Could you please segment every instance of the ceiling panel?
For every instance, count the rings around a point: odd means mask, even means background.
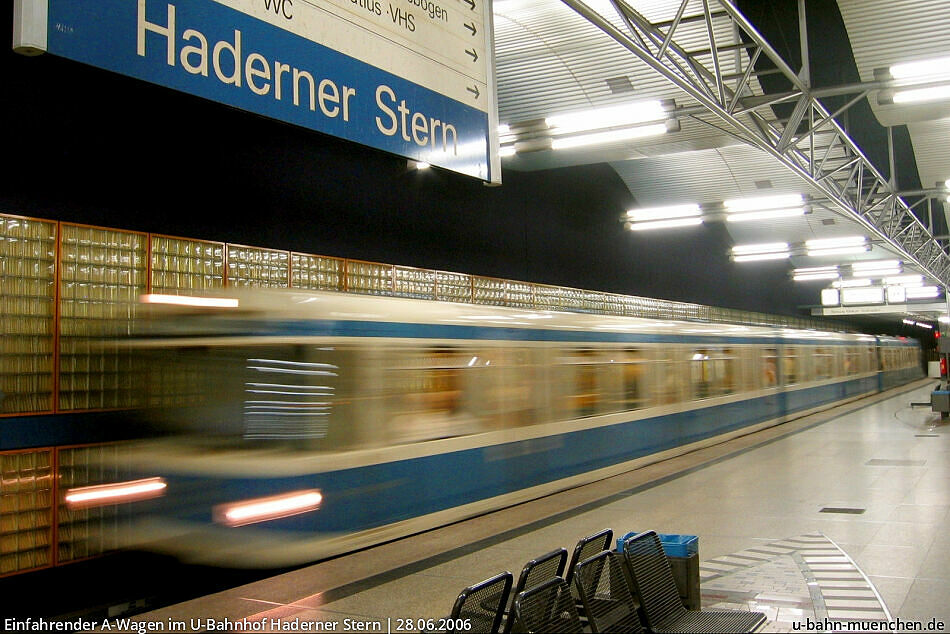
[[[950,4],[945,0],[838,0],[862,82],[873,81],[875,68],[885,68],[900,62],[946,57],[950,52]],[[950,118],[950,101],[916,105],[879,105],[873,93],[869,100],[872,109],[882,125],[889,126],[914,123],[909,126],[923,188],[933,187],[935,182],[950,178],[950,153],[946,149],[950,122],[935,120]]]
[[[557,0],[495,0],[494,7],[499,114],[501,122],[510,124],[540,119],[550,115],[648,99],[674,99],[678,108],[695,108],[697,103],[589,22]],[[607,161],[619,175],[640,206],[652,206],[682,202],[715,203],[729,198],[792,192],[818,194],[807,189],[804,181],[772,156],[690,116],[680,116],[680,131],[657,137],[585,149],[523,153],[504,161],[504,169],[533,170]],[[950,1],[942,0],[840,0],[857,54],[863,79],[873,79],[873,68],[907,58],[911,53],[918,58],[950,52]],[[814,203],[807,216],[768,222],[726,223],[734,243],[779,242],[800,243],[810,239],[868,234],[848,216]],[[928,124],[911,129],[913,137],[928,135],[928,142],[915,143],[922,177],[932,180],[950,160],[947,137],[949,123]],[[679,0],[636,0],[629,3],[653,22],[672,20],[680,6]],[[705,22],[680,25],[675,40],[690,50],[709,48]],[[842,257],[839,262],[823,262],[807,257],[792,258],[795,266],[810,266],[854,260],[893,258],[893,254],[876,245],[867,255]],[[728,20],[713,20],[719,46],[738,43]],[[608,0],[585,0],[587,4],[618,27],[621,23]],[[733,73],[749,59],[744,51],[722,56],[723,73]],[[691,0],[685,15],[702,13],[703,0]],[[750,85],[752,95],[764,94],[755,77]],[[825,165],[832,166],[840,157],[830,154]]]

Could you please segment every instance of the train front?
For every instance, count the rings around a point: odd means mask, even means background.
[[[226,296],[143,296],[143,314],[136,320],[133,334],[122,342],[136,369],[130,379],[136,383],[136,422],[149,437],[118,445],[103,473],[111,477],[98,484],[71,489],[64,500],[71,509],[109,507],[118,515],[121,533],[117,542],[127,547],[167,553],[189,562],[237,567],[272,567],[296,564],[333,553],[333,536],[344,529],[319,515],[325,505],[322,473],[347,430],[333,428],[341,378],[340,351],[317,332],[303,332],[307,322],[285,318],[280,309],[281,295],[230,295]]]

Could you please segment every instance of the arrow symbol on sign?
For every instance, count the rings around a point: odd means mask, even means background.
[[[475,1],[473,0],[465,0],[466,4],[468,4],[470,6],[470,10],[474,11],[475,9]]]
[[[474,36],[476,35],[477,31],[476,27],[475,27],[474,23],[472,24],[464,23],[464,26],[471,31],[471,35]]]
[[[478,89],[476,84],[476,86],[472,87],[467,87],[466,90],[474,94],[476,99],[480,98],[479,97],[480,93]]]
[[[478,58],[477,53],[474,49],[470,50],[466,49],[465,52],[471,56],[473,57],[473,62],[476,62]]]

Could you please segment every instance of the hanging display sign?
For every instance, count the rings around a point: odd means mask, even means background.
[[[500,182],[497,133],[497,111],[493,66],[491,7],[489,0],[95,0],[15,0],[14,49],[24,53],[47,52],[195,95],[492,182]]]

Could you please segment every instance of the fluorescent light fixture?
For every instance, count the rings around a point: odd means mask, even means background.
[[[726,200],[723,204],[727,211],[726,219],[731,222],[773,219],[803,215],[805,211],[803,205],[803,196],[799,194],[783,195]]]
[[[863,253],[869,249],[866,247],[842,247],[838,249],[819,249],[815,251],[808,251],[807,255],[814,258],[818,258],[829,255],[855,255],[859,253]]]
[[[931,87],[901,90],[894,93],[892,99],[894,104],[923,102],[947,99],[950,99],[950,85],[943,85]]]
[[[605,144],[664,134],[668,131],[665,123],[660,123],[615,130],[606,131],[552,139],[551,148],[555,150],[576,148],[591,145]]]
[[[808,267],[793,269],[793,281],[806,281],[821,280],[836,279],[840,276],[838,266],[832,266]]]
[[[316,510],[324,499],[319,490],[305,490],[291,493],[264,498],[258,498],[230,504],[219,505],[213,509],[214,521],[234,527],[296,515]]]
[[[825,239],[812,239],[805,242],[806,249],[810,250],[815,249],[824,249],[862,245],[867,243],[867,237],[863,236],[850,236],[846,237]]]
[[[852,270],[857,271],[889,269],[900,268],[902,263],[898,260],[870,260],[872,261],[854,262],[851,265]]]
[[[935,286],[924,286],[920,287],[910,287],[906,288],[906,295],[907,299],[916,299],[935,298],[939,296],[939,287]]]
[[[703,220],[699,217],[691,217],[687,218],[677,218],[665,220],[627,223],[627,227],[633,231],[692,226],[702,224]]]
[[[200,297],[181,295],[146,294],[139,297],[141,303],[158,304],[164,304],[197,307],[216,307],[235,308],[239,306],[239,300],[235,298],[224,298]]]
[[[737,245],[732,248],[732,253],[735,255],[761,253],[771,253],[787,251],[789,247],[788,243],[765,243],[745,245]]]
[[[916,324],[919,328],[920,327],[928,329],[932,329],[933,327],[932,325],[920,322],[915,322],[915,326]]]
[[[627,210],[627,215],[630,220],[636,222],[698,216],[702,213],[698,204],[693,203],[685,204],[660,207],[656,207],[633,209]]]
[[[888,286],[886,289],[887,302],[891,304],[897,304],[906,302],[906,289],[902,286]]]
[[[884,303],[884,287],[864,287],[862,288],[849,288],[841,289],[842,304],[880,304]]]
[[[874,278],[886,278],[884,277],[899,275],[902,269],[898,268],[882,269],[872,269],[856,270],[852,272],[856,276],[862,276]]]
[[[902,323],[908,325],[914,325],[916,322],[914,320],[906,319],[902,319]]]
[[[782,195],[759,197],[726,200],[723,204],[730,213],[737,212],[759,211],[763,210],[793,208],[800,207],[803,205],[803,198],[801,194],[791,194],[787,195]]]
[[[499,135],[506,135],[510,134],[510,126],[505,123],[500,123],[497,130]]]
[[[871,285],[871,279],[863,278],[851,278],[853,279],[841,280],[833,283],[832,285],[837,288],[844,288],[865,287]]]
[[[912,286],[923,286],[923,275],[913,275],[909,274],[907,275],[903,275],[888,277],[885,278],[885,284],[889,285]]]
[[[759,243],[761,244],[739,245],[732,247],[732,258],[734,262],[746,262],[770,260],[786,259],[790,257],[789,246],[787,243]]]
[[[661,120],[668,117],[668,113],[659,100],[649,101],[597,108],[585,111],[550,116],[545,119],[545,123],[557,134],[564,134],[622,126],[629,126],[634,124]]]
[[[738,262],[746,262],[785,259],[789,258],[791,254],[788,252],[781,252],[777,253],[765,253],[757,254],[737,255],[733,256],[733,261]]]
[[[857,254],[865,252],[869,250],[869,246],[863,246],[844,247],[807,250],[807,256],[816,257],[836,255],[842,255]]]
[[[738,213],[728,213],[726,217],[726,221],[733,222],[774,219],[781,218],[792,217],[804,215],[805,211],[804,208],[784,208],[778,209]]]
[[[64,499],[67,505],[71,509],[83,508],[149,499],[163,495],[167,486],[164,479],[157,477],[138,480],[74,488],[67,490]]]
[[[808,275],[809,274],[815,274],[831,272],[838,273],[838,265],[826,265],[824,266],[810,267],[794,268],[793,274],[797,275],[802,274]]]
[[[889,68],[890,75],[895,79],[909,79],[933,76],[941,76],[950,74],[950,56],[941,58],[902,63],[893,65]]]
[[[821,304],[824,306],[836,306],[840,304],[840,293],[838,289],[830,288],[831,289],[826,288],[821,290]]]

